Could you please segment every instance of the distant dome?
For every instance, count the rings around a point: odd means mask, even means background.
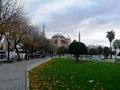
[[[58,33],[56,34],[52,37],[52,39],[55,38],[59,38],[57,37],[64,38],[65,38],[62,34]]]

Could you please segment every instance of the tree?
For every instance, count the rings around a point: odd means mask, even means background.
[[[20,46],[21,43],[24,38],[25,40],[25,34],[28,34],[27,29],[28,25],[28,21],[26,17],[25,18],[25,14],[24,14],[22,9],[19,9],[19,12],[15,14],[17,15],[13,17],[12,22],[11,24],[10,24],[12,28],[10,29],[8,33],[9,33],[9,38],[10,36],[11,41],[13,41],[13,43],[15,50],[17,54],[17,59],[18,61],[21,60],[20,58],[18,46]]]
[[[21,6],[19,1],[15,0],[0,0],[0,42],[3,38],[3,36],[5,36],[7,41],[8,41],[8,62],[9,60],[9,51],[10,41],[11,43],[10,38],[10,30],[12,30],[12,26],[11,26],[13,18],[14,18],[19,11],[19,9],[23,6]]]
[[[40,37],[39,28],[37,26],[29,25],[27,28],[27,33],[23,36],[26,37],[22,40],[23,48],[25,48],[25,50],[30,52],[30,57],[33,58],[37,56],[38,58],[38,53],[36,52],[39,52],[39,48],[40,44],[39,45]],[[36,55],[33,55],[34,54]]]
[[[115,58],[116,56],[116,51],[119,47],[119,40],[117,39],[113,42],[113,46],[115,50]]]
[[[103,51],[104,55],[104,58],[107,59],[109,55],[110,52],[109,47],[104,47]]]
[[[19,11],[20,6],[21,8],[20,3],[18,0],[0,0],[0,42],[2,40],[2,36],[9,31],[9,24],[13,23],[11,22],[13,18],[16,14],[16,13],[20,12]]]
[[[47,51],[50,55],[51,57],[56,54],[56,52],[58,48],[57,46],[53,44],[50,40],[47,40],[47,44],[46,47]]]
[[[25,49],[25,51],[29,51],[30,53],[30,57],[33,58],[34,58],[33,52],[35,54],[37,54],[35,56],[39,54],[40,57],[40,54],[43,58],[46,54],[53,54],[57,49],[57,47],[51,43],[49,39],[47,39],[43,33],[43,32],[40,31],[40,28],[36,27],[38,26],[28,25],[27,32],[28,30],[27,34],[24,35],[25,38],[22,40],[22,44],[23,46],[21,47]]]
[[[22,43],[21,47],[25,52],[25,58],[26,60],[30,58],[28,58],[29,51],[30,53],[30,48],[32,45],[32,41],[29,40],[29,37],[27,40],[27,38],[23,40],[22,40],[21,44]]]
[[[87,55],[88,53],[87,47],[84,43],[80,42],[81,46],[81,52],[82,50],[81,55]]]
[[[40,37],[39,41],[40,47],[39,48],[41,51],[41,53],[43,56],[49,52],[49,49],[50,51],[54,49],[51,48],[50,50],[50,46],[53,45],[49,43],[51,42],[46,38],[44,30],[40,32]],[[44,29],[44,28],[43,27],[43,29]],[[55,48],[56,50],[56,47]]]
[[[100,46],[98,46],[97,50],[98,48],[98,52],[99,56],[103,54],[103,48]]]
[[[66,47],[62,46],[63,47],[59,47],[57,50],[57,54],[62,55],[66,54],[68,51],[68,49]]]
[[[69,53],[74,55],[76,58],[77,63],[79,59],[80,54],[81,55],[83,55],[87,54],[87,48],[84,43],[78,42],[74,40],[69,46]]]
[[[92,48],[91,50],[90,48],[89,54],[92,55],[98,55],[98,52],[96,48]]]
[[[114,31],[108,31],[106,36],[108,39],[110,43],[110,57],[112,60],[112,49],[111,44],[115,37],[115,35]]]
[[[48,45],[47,43],[48,47],[47,45],[48,49],[48,52],[51,54],[55,53],[57,50],[57,46],[53,44],[49,39],[48,41]]]
[[[119,53],[120,51],[120,39],[118,39],[118,43]]]
[[[120,52],[119,51],[118,56],[120,56]]]

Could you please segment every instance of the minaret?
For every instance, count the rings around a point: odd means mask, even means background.
[[[79,30],[78,41],[79,43],[80,41],[80,32]]]
[[[45,36],[45,25],[43,23],[42,31],[43,29],[42,34],[42,36],[46,37]]]

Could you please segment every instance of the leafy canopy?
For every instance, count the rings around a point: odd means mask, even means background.
[[[69,48],[69,53],[74,55],[76,57],[76,61],[79,56],[80,55],[86,55],[87,53],[87,48],[85,44],[81,42],[78,42],[74,40],[70,45]]]

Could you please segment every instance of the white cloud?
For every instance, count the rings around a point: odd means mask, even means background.
[[[89,24],[87,21],[87,24],[79,27],[79,29],[74,30],[74,34],[72,34],[72,39],[74,39],[78,40],[78,30],[80,30],[81,36],[81,41],[88,45],[91,44],[98,45],[102,45],[109,46],[109,42],[107,38],[106,39],[106,35],[107,33],[105,32],[112,30],[116,31],[115,32],[115,39],[120,39],[120,32],[119,34],[120,30],[120,21],[119,23],[113,22],[109,22],[105,24],[100,25],[96,25],[89,22]]]
[[[55,33],[60,32],[64,34],[66,36],[69,34],[72,39],[72,40],[77,39],[78,39],[78,32],[80,29],[81,35],[81,40],[87,44],[96,44],[109,45],[109,43],[107,39],[106,38],[106,32],[112,30],[114,30],[116,35],[116,38],[120,38],[120,36],[118,32],[120,32],[120,16],[119,18],[120,10],[119,12],[120,4],[118,0],[111,1],[113,0],[27,0],[26,7],[26,11],[27,9],[29,13],[28,13],[32,20],[32,24],[33,23],[37,25],[40,25],[44,23],[46,26],[46,33],[49,38],[53,36]]]
[[[50,21],[52,21],[52,19],[49,19],[51,15],[55,14],[57,13],[62,14],[66,13],[68,9],[74,6],[83,7],[91,5],[92,4],[88,1],[90,0],[50,0],[52,1],[48,3],[44,3],[39,5],[38,3],[41,3],[37,0],[32,1],[34,0],[32,0],[28,1],[30,0],[26,1],[27,3],[26,8],[28,9],[30,8],[30,13],[29,12],[30,16],[31,14],[32,22],[36,24],[43,21],[45,22]],[[32,3],[36,5],[35,6],[33,5],[32,4]],[[35,8],[33,9],[31,9],[31,8]],[[30,5],[32,6],[29,6]]]

